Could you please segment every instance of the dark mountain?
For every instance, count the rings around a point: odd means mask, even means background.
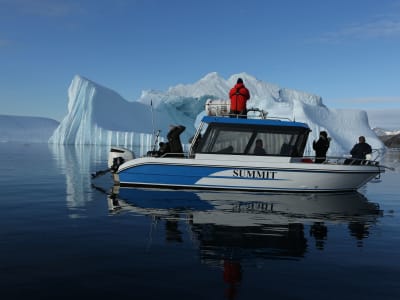
[[[400,134],[396,134],[398,135],[388,136],[379,137],[381,138],[381,139],[387,147],[392,148],[400,148]],[[382,139],[383,138],[385,139]]]

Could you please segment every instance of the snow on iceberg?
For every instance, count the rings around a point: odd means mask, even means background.
[[[313,94],[282,88],[276,85],[261,81],[245,73],[235,74],[226,80],[220,77],[216,72],[208,74],[194,84],[185,85],[181,84],[170,88],[166,92],[154,91],[144,91],[138,100],[134,102],[128,102],[115,92],[80,76],[75,76],[69,89],[68,113],[48,142],[60,144],[90,144],[119,145],[127,147],[153,144],[153,133],[155,129],[162,129],[162,137],[166,136],[170,124],[180,124],[186,126],[186,130],[182,136],[183,144],[193,135],[199,119],[204,113],[204,106],[207,99],[226,99],[230,88],[235,84],[238,77],[243,79],[251,94],[251,99],[247,104],[248,108],[252,107],[262,109],[268,112],[268,116],[286,118],[307,123],[312,130],[306,150],[308,154],[313,155],[312,140],[317,139],[321,130],[326,130],[332,139],[328,155],[337,155],[348,154],[360,135],[364,135],[374,149],[383,149],[384,145],[370,128],[366,112],[359,110],[348,110],[330,109],[324,105],[321,97]]]

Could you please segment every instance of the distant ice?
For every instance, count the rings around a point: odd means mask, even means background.
[[[59,122],[48,118],[34,117],[20,116],[0,115],[0,142],[12,142],[35,143],[47,143],[50,137],[58,126]]]

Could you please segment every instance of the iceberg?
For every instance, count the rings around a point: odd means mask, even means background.
[[[83,77],[77,75],[73,79],[68,91],[68,112],[58,127],[50,138],[48,143],[62,144],[118,145],[125,146],[145,145],[153,142],[154,132],[160,128],[164,129],[173,124],[181,124],[187,127],[189,133],[194,131],[194,124],[192,120],[173,106],[167,103],[158,103],[158,105],[148,105],[138,101],[134,102],[129,102],[124,99],[117,93],[112,90],[95,83]]]
[[[154,133],[161,128],[160,140],[164,140],[170,125],[182,125],[187,128],[181,137],[184,143],[193,135],[200,118],[205,114],[204,107],[207,99],[227,99],[228,91],[235,83],[239,76],[243,79],[251,94],[251,99],[247,104],[247,108],[258,108],[268,112],[268,117],[275,118],[286,118],[307,123],[312,130],[305,153],[312,154],[312,140],[318,138],[320,131],[325,130],[332,139],[328,155],[346,155],[357,141],[359,135],[364,135],[368,143],[375,149],[384,149],[385,147],[369,125],[367,113],[361,110],[331,109],[324,105],[321,97],[310,93],[282,88],[277,85],[261,81],[246,73],[234,74],[226,80],[213,71],[193,84],[180,84],[164,92],[152,90],[142,92],[140,98],[136,101],[131,102],[124,99],[116,92],[78,75],[74,77],[68,91],[68,113],[49,139],[49,143],[64,144],[117,145],[126,147],[141,146],[151,146],[154,142]]]

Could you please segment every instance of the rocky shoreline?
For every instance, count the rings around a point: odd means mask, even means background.
[[[396,134],[398,135],[391,135],[379,136],[379,137],[386,146],[386,147],[391,148],[400,148],[400,134]]]

